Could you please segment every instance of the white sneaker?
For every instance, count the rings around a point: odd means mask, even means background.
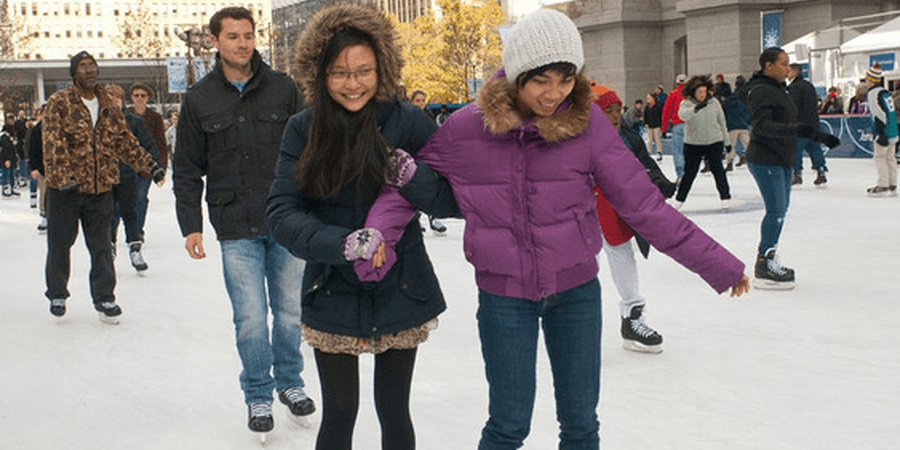
[[[722,210],[726,211],[730,209],[731,207],[731,200],[729,199],[724,199],[722,200],[721,201],[721,206]]]
[[[672,200],[671,203],[671,205],[674,209],[679,210],[681,209],[684,203],[684,202],[676,200]]]

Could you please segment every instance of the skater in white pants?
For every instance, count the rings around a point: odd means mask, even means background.
[[[646,305],[646,301],[640,292],[636,260],[631,239],[617,245],[610,244],[604,235],[603,249],[601,253],[605,253],[609,266],[610,273],[620,297],[619,307],[622,320],[621,332],[623,339],[623,349],[646,353],[662,353],[662,336],[643,321],[643,311]]]
[[[619,216],[599,189],[595,187],[598,216],[604,241],[601,253],[606,252],[613,280],[621,297],[620,306],[622,320],[621,333],[623,340],[623,347],[628,350],[649,353],[661,353],[662,336],[644,322],[643,312],[646,303],[639,291],[636,261],[632,250],[632,239],[635,235],[631,229]],[[599,106],[614,127],[619,130],[619,134],[623,141],[645,168],[651,180],[668,199],[675,193],[675,184],[668,180],[648,153],[643,141],[638,135],[621,126],[621,117],[622,103],[616,92],[601,85],[594,85],[592,89],[595,104]],[[645,256],[649,253],[649,245],[642,241],[646,245],[641,249]]]

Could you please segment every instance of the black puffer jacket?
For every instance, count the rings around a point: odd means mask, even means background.
[[[185,96],[178,123],[173,175],[177,217],[183,236],[202,231],[201,198],[205,175],[209,218],[220,240],[244,239],[268,234],[265,224],[265,201],[273,177],[283,130],[290,116],[300,111],[304,107],[299,91],[293,81],[285,74],[271,70],[255,50],[251,62],[253,74],[241,93],[224,77],[218,57],[215,69],[193,86]]]
[[[795,164],[796,146],[796,139],[800,125],[797,121],[797,109],[784,84],[757,71],[748,83],[748,107],[750,115],[751,138],[747,156],[748,162],[756,164],[791,167]]]

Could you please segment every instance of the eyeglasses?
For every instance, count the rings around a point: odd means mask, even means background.
[[[375,68],[368,67],[366,68],[359,69],[352,71],[337,70],[329,72],[327,75],[337,82],[347,82],[351,77],[358,81],[362,79],[367,80],[375,75]]]

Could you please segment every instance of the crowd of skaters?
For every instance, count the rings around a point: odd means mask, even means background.
[[[150,267],[140,254],[150,182],[162,183],[171,162],[177,216],[190,258],[205,259],[201,197],[204,190],[213,229],[221,249],[224,281],[231,302],[249,429],[262,434],[273,429],[273,394],[299,420],[317,411],[304,389],[300,336],[314,348],[323,399],[317,449],[350,449],[359,400],[358,357],[375,354],[375,400],[386,450],[416,447],[408,405],[417,350],[438,326],[438,316],[446,306],[423,243],[417,211],[425,212],[435,233],[447,231],[438,218],[461,217],[468,221],[466,257],[475,267],[481,341],[491,399],[480,448],[521,447],[529,428],[537,328],[542,325],[555,374],[562,446],[599,448],[599,291],[596,254],[603,246],[619,293],[623,347],[649,353],[661,352],[662,336],[646,323],[631,240],[646,258],[652,246],[699,274],[715,291],[741,295],[750,288],[742,263],[678,212],[699,172],[712,172],[724,211],[731,208],[727,172],[747,164],[766,204],[753,280],[757,288],[792,289],[795,271],[780,264],[775,253],[802,151],[810,152],[818,186],[826,183],[824,162],[805,141],[834,147],[840,142],[803,115],[802,79],[780,48],[765,50],[751,79],[736,78],[734,90],[722,75],[679,75],[671,92],[660,86],[627,109],[617,93],[584,77],[582,43],[573,22],[558,12],[540,9],[512,28],[503,53],[504,69],[487,82],[477,101],[453,115],[428,113],[425,92],[415,90],[407,102],[399,99],[401,61],[390,22],[380,12],[365,6],[341,4],[319,11],[296,44],[298,84],[267,66],[253,46],[255,26],[251,12],[239,7],[219,10],[210,21],[217,66],[188,92],[179,112],[170,112],[165,120],[147,104],[153,90],[140,84],[128,88],[133,107],[124,109],[125,89],[97,83],[98,63],[85,51],[71,59],[72,86],[54,94],[32,120],[13,121],[2,129],[4,197],[16,197],[32,171],[32,207],[41,209],[48,241],[47,293],[52,315],[66,315],[69,253],[80,221],[91,258],[91,294],[102,321],[117,324],[122,311],[115,300],[115,227],[121,217],[133,267],[140,272]],[[897,139],[896,118],[878,66],[867,72],[867,110],[873,115],[878,147],[893,149]],[[531,182],[532,208],[548,214],[536,221],[493,187],[507,183],[510,192]],[[661,172],[662,136],[671,132],[676,181]],[[879,164],[879,182],[869,193],[891,195],[896,189],[896,176]],[[572,159],[547,164],[540,149],[564,146]],[[595,187],[582,191],[583,162],[587,161]],[[595,230],[581,230],[582,215],[597,217]],[[519,163],[485,165],[480,160],[501,161],[512,153]],[[559,214],[562,199],[580,218]],[[89,153],[97,160],[93,167],[83,161]],[[95,130],[93,142],[78,134]]]

